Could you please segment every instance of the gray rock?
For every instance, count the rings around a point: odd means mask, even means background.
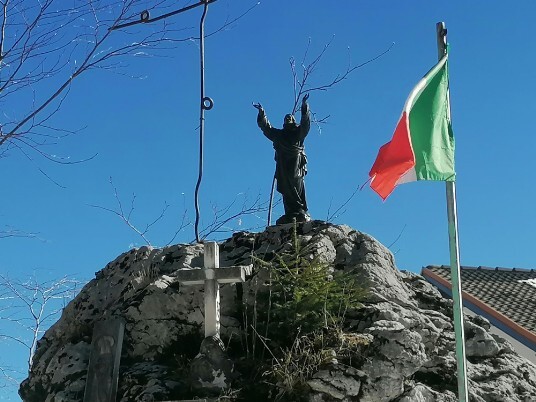
[[[458,400],[456,396],[451,391],[447,391],[443,393],[439,393],[435,391],[427,386],[419,383],[420,384],[412,384],[409,391],[396,402],[457,402]]]
[[[356,398],[359,394],[361,386],[361,380],[359,379],[357,370],[352,370],[352,368],[346,368],[341,367],[337,368],[336,365],[328,370],[321,370],[314,374],[311,380],[308,381],[308,385],[311,387],[312,393],[309,399],[311,401],[320,400],[325,397],[331,398],[335,400],[348,401]]]
[[[200,391],[201,394],[210,394],[219,395],[222,390],[230,387],[233,374],[234,364],[226,355],[224,346],[221,340],[217,336],[206,338],[202,341],[199,354],[194,359],[191,364],[190,371],[190,375],[191,385],[194,390]]]
[[[477,325],[467,319],[464,323],[466,354],[467,357],[492,357],[497,355],[500,351],[500,347],[495,338],[489,332],[489,326],[487,330],[482,327]]]
[[[233,362],[223,353],[219,344],[203,340],[203,286],[182,286],[177,280],[177,271],[203,266],[203,245],[192,245],[177,245],[160,249],[144,247],[126,252],[108,264],[96,276],[65,309],[60,320],[47,331],[39,343],[29,377],[21,385],[20,394],[25,402],[61,401],[79,402],[83,394],[93,327],[94,323],[106,317],[120,316],[126,321],[117,402],[193,399],[209,390],[233,389],[236,372],[232,368]],[[306,384],[309,401],[426,402],[430,401],[451,402],[457,400],[455,342],[452,323],[452,304],[419,275],[398,271],[391,252],[372,237],[348,227],[317,221],[297,225],[298,240],[307,257],[325,262],[334,271],[359,272],[360,278],[371,286],[370,294],[361,309],[348,311],[345,332],[346,342],[360,345],[352,349],[349,345],[332,350],[333,356],[308,377]],[[469,383],[472,401],[536,401],[536,367],[515,353],[509,342],[489,333],[489,323],[479,318],[467,318],[466,327]],[[262,233],[237,233],[220,244],[220,266],[252,264],[252,254],[267,260],[292,248],[292,225],[270,226]],[[242,336],[241,321],[244,310],[255,307],[255,297],[270,286],[265,270],[251,274],[243,285],[221,285],[221,337],[226,343]],[[204,387],[191,386],[191,372],[195,383]]]

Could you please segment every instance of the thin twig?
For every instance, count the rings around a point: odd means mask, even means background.
[[[388,250],[389,249],[395,244],[396,244],[401,237],[406,228],[407,224],[404,224],[403,228],[402,229],[394,241],[387,246]]]
[[[0,239],[5,238],[36,238],[38,237],[38,233],[34,232],[26,232],[22,230],[17,229],[6,226],[6,228],[5,229],[0,231]]]
[[[35,278],[30,278],[24,281],[13,280],[0,273],[0,295],[1,311],[0,320],[9,322],[21,327],[31,335],[24,337],[24,333],[16,336],[9,333],[1,333],[0,338],[17,343],[28,349],[27,369],[30,369],[36,349],[38,341],[47,325],[57,318],[65,303],[73,298],[79,289],[79,281],[66,277],[48,282],[38,282]],[[57,307],[57,302],[61,302],[61,306]]]
[[[356,70],[378,59],[388,53],[394,45],[394,42],[385,50],[368,60],[357,65],[352,66],[350,61],[344,72],[338,74],[329,82],[314,86],[310,85],[310,79],[313,74],[332,43],[334,36],[327,42],[319,53],[311,62],[307,62],[307,58],[311,42],[309,38],[302,64],[303,73],[300,80],[298,79],[293,57],[291,60],[291,70],[293,78],[294,103],[292,110],[293,115],[298,110],[300,99],[306,94],[316,91],[327,91],[344,80],[352,73]],[[323,118],[318,123],[325,122],[328,118]]]
[[[241,217],[260,214],[266,212],[268,208],[268,201],[261,201],[260,196],[258,194],[254,201],[248,204],[248,199],[245,198],[240,208],[235,212],[231,212],[237,200],[236,197],[233,201],[222,208],[213,207],[213,220],[200,231],[201,238],[205,239],[212,234],[231,231],[233,229],[226,226],[229,222],[243,218]],[[243,228],[240,230],[249,230],[252,228]],[[264,225],[259,225],[259,227],[264,227]]]
[[[331,214],[330,215],[331,203],[330,201],[330,207],[329,205],[326,220],[327,222],[331,222],[332,220],[337,218],[342,214],[343,214],[347,211],[345,210],[341,212],[342,209],[347,206],[349,202],[353,199],[358,192],[359,191],[359,187],[353,191],[353,192],[347,199],[343,204],[342,204]]]
[[[108,208],[98,205],[90,204],[89,206],[109,212],[117,216],[131,229],[143,239],[148,246],[153,246],[146,235],[149,230],[153,225],[162,220],[169,206],[166,202],[160,214],[150,223],[146,225],[144,230],[140,230],[132,221],[132,214],[135,209],[135,204],[136,194],[132,195],[129,211],[125,213],[117,188],[114,184],[111,176],[108,181],[112,187],[117,205],[117,209]]]

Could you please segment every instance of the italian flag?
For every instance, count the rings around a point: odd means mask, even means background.
[[[371,180],[370,187],[385,200],[398,184],[419,180],[455,181],[454,162],[454,139],[451,126],[448,84],[447,53],[443,58],[425,75],[412,91],[407,99],[401,116],[391,140],[380,148],[378,155],[369,173]]]

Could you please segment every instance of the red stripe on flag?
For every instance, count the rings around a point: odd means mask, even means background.
[[[372,180],[370,186],[384,201],[389,196],[396,186],[397,181],[410,169],[415,166],[415,159],[411,144],[408,128],[409,124],[407,117],[407,113],[404,111],[399,121],[391,140],[380,148],[378,155],[369,173]]]

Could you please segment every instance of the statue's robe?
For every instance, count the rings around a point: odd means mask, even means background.
[[[301,117],[300,124],[293,123],[284,125],[283,129],[274,128],[270,123],[264,111],[260,108],[257,119],[257,124],[268,139],[272,141],[275,151],[277,191],[282,194],[285,213],[282,221],[278,220],[278,222],[292,222],[292,218],[296,217],[298,221],[302,221],[308,217],[308,211],[305,192],[304,177],[307,172],[306,166],[307,162],[303,144],[310,128],[310,115],[307,103],[303,103],[301,110]]]

